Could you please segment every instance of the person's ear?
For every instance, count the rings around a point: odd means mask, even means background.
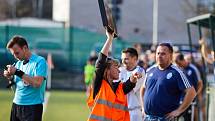
[[[23,51],[26,52],[28,48],[26,47],[28,46],[23,46]]]
[[[24,45],[23,50],[25,53],[26,51],[26,47]]]
[[[135,60],[138,61],[138,57],[136,56],[135,55]]]

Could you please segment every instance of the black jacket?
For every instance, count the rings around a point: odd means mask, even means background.
[[[101,87],[102,82],[104,73],[106,66],[107,56],[101,53],[99,54],[95,67],[96,65],[95,78],[93,82],[93,99],[95,98],[99,91]],[[123,83],[123,88],[124,94],[127,94],[128,93],[135,87],[136,83],[134,83],[130,82],[130,79],[127,80],[127,81]],[[120,82],[121,81],[117,82],[113,82],[112,85],[106,80],[111,87],[115,94],[116,92],[116,91]]]

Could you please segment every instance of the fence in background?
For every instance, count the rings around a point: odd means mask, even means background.
[[[11,37],[15,35],[19,35],[24,36],[27,40],[29,44],[30,49],[34,52],[46,58],[49,52],[50,54],[51,52],[54,65],[54,71],[53,76],[55,77],[52,82],[57,85],[51,86],[58,88],[70,88],[68,87],[82,88],[84,83],[79,80],[83,78],[82,75],[83,69],[87,59],[89,56],[91,51],[99,52],[106,38],[105,34],[100,34],[82,29],[73,27],[69,28],[60,28],[52,27],[54,28],[46,27],[48,28],[32,27],[28,27],[6,26],[0,26],[0,69],[1,73],[5,65],[13,63],[15,61],[12,56],[5,48],[8,41]],[[120,53],[122,49],[130,45],[121,40],[117,40],[113,42],[113,49],[112,53],[115,58],[120,58]],[[70,75],[65,75],[61,72],[65,72]],[[55,75],[62,77],[61,79],[57,77]],[[57,81],[61,80],[61,82]],[[68,82],[68,84],[64,82]],[[2,80],[0,84],[1,85]]]

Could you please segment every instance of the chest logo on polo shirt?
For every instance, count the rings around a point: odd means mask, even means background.
[[[167,74],[166,78],[169,79],[172,77],[172,73],[171,72]]]
[[[153,75],[153,73],[151,73],[150,72],[149,77],[152,77]]]
[[[190,76],[192,73],[192,71],[190,70],[187,71],[188,76]]]

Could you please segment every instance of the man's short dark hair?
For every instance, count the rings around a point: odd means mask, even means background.
[[[136,49],[132,48],[127,48],[123,50],[122,53],[129,53],[131,57],[135,57],[134,56],[138,58],[138,54]]]
[[[177,61],[181,61],[185,60],[184,57],[185,56],[181,53],[178,55],[177,55],[175,60]]]
[[[16,35],[7,43],[7,47],[8,49],[11,48],[16,44],[17,44],[21,47],[25,46],[26,45],[28,49],[28,45],[26,39],[24,37],[17,35]]]
[[[156,47],[163,46],[164,46],[168,48],[170,53],[173,53],[173,48],[171,44],[169,43],[161,43]]]

